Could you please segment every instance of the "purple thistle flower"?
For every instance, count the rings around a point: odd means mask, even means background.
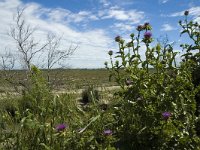
[[[112,135],[112,130],[108,129],[109,130],[104,130],[103,134],[107,136]]]
[[[59,124],[56,126],[56,130],[59,132],[65,130],[67,126],[64,124]]]
[[[145,40],[146,39],[150,39],[152,35],[152,33],[150,32],[145,32],[144,35]]]
[[[163,112],[162,115],[165,120],[168,120],[171,115],[171,113],[169,112]]]

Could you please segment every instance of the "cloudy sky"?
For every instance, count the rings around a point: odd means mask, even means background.
[[[190,18],[196,21],[200,22],[200,0],[0,0],[0,37],[1,39],[0,44],[1,46],[0,53],[4,53],[5,49],[9,49],[14,51],[15,43],[8,35],[9,29],[13,22],[13,16],[18,8],[26,7],[24,14],[25,19],[31,26],[36,27],[37,31],[34,36],[36,41],[44,41],[45,37],[48,32],[63,36],[63,39],[61,47],[67,47],[71,44],[78,44],[78,47],[74,54],[67,62],[71,68],[104,68],[104,62],[108,60],[107,52],[110,50],[117,51],[115,42],[114,41],[114,37],[118,35],[122,36],[124,39],[128,39],[130,33],[135,32],[135,27],[148,21],[153,27],[153,38],[158,38],[162,36],[168,35],[170,41],[176,41],[175,49],[179,49],[180,42],[185,42],[183,38],[181,39],[179,34],[180,32],[180,28],[178,24],[178,20],[183,19],[183,13],[186,9],[190,11]]]

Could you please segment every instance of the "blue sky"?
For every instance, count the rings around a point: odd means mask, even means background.
[[[180,50],[179,44],[186,41],[184,37],[180,38],[180,28],[177,22],[184,17],[182,13],[186,10],[190,10],[190,18],[200,23],[200,0],[20,0],[0,0],[0,19],[1,23],[0,28],[0,35],[2,40],[0,44],[6,47],[14,47],[14,44],[8,43],[9,38],[4,35],[9,27],[12,23],[12,16],[16,11],[16,7],[26,7],[25,16],[27,22],[34,26],[37,26],[38,31],[35,37],[40,41],[45,40],[45,33],[52,32],[58,34],[63,35],[64,41],[62,47],[67,47],[69,43],[78,44],[78,48],[74,54],[67,62],[70,67],[75,68],[104,68],[104,62],[108,60],[107,51],[111,49],[117,51],[116,43],[113,40],[115,36],[119,35],[126,39],[128,39],[130,33],[135,32],[135,27],[148,21],[153,27],[153,36],[155,39],[161,36],[168,35],[170,42],[176,41],[175,49]]]

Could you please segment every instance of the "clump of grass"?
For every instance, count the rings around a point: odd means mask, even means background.
[[[4,98],[6,99],[1,99],[0,102],[0,107],[1,105],[0,110],[7,112],[10,116],[15,117],[15,114],[17,110],[18,104],[18,99],[14,98]]]
[[[93,101],[99,101],[100,99],[100,95],[98,90],[93,87],[95,86],[90,86],[84,90],[83,91],[81,97],[81,103],[86,104],[91,103]]]

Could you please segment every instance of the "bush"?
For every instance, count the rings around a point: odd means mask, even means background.
[[[174,51],[172,45],[168,45],[167,47],[163,48],[161,44],[159,43],[154,46],[150,46],[153,40],[151,31],[151,27],[149,23],[146,23],[137,27],[138,35],[130,34],[131,41],[127,43],[118,35],[115,39],[119,46],[119,50],[115,58],[119,58],[121,63],[117,60],[114,64],[113,57],[113,52],[109,52],[111,63],[111,69],[106,62],[106,68],[109,69],[112,76],[120,86],[121,90],[119,94],[121,98],[120,106],[116,112],[116,126],[118,127],[117,136],[120,137],[117,145],[120,145],[120,149],[186,149],[199,149],[199,138],[196,133],[195,126],[197,121],[195,116],[196,106],[195,96],[199,92],[199,88],[194,86],[192,77],[194,62],[189,59],[185,62],[181,62],[179,66],[177,66],[176,58],[177,52]],[[141,45],[146,46],[145,58],[142,58],[141,51]]]
[[[87,104],[93,102],[93,101],[97,101],[101,98],[100,97],[98,90],[95,89],[94,86],[89,86],[88,88],[82,91],[82,96],[81,101],[83,104]]]
[[[190,38],[191,42],[188,44],[189,43],[183,44],[181,44],[181,46],[185,52],[186,53],[182,56],[184,62],[190,63],[190,65],[192,72],[192,81],[195,87],[198,88],[199,88],[200,84],[200,26],[198,23],[188,19],[189,12],[187,11],[186,10],[185,16],[185,20],[183,21],[179,21],[179,23],[183,30],[182,29],[181,35],[184,34],[185,34]],[[198,91],[195,96],[196,104],[196,110],[195,115],[198,117],[200,117],[200,92]],[[200,121],[198,121],[196,127],[197,125],[197,132],[200,137],[200,130],[199,125]]]
[[[82,149],[86,150],[95,149],[106,149],[113,150],[118,149],[122,150],[133,149],[139,149],[146,150],[153,149],[157,150],[178,149],[196,150],[200,149],[200,138],[197,136],[199,117],[197,113],[197,98],[200,88],[199,83],[195,84],[197,77],[195,74],[199,64],[199,57],[198,52],[190,54],[190,50],[199,48],[199,33],[193,33],[193,23],[180,24],[184,29],[183,33],[188,33],[190,37],[194,39],[198,36],[197,41],[191,46],[184,45],[183,48],[188,50],[183,56],[184,61],[177,65],[176,58],[177,52],[175,52],[172,45],[164,46],[160,43],[154,45],[151,30],[151,25],[146,23],[137,27],[138,35],[130,34],[131,41],[127,43],[118,35],[115,39],[119,46],[119,50],[116,55],[111,51],[109,51],[111,63],[105,63],[111,75],[121,88],[119,92],[115,94],[114,101],[109,102],[109,107],[100,105],[97,101],[99,100],[99,93],[92,86],[85,90],[82,95],[82,101],[84,104],[88,103],[86,112],[76,100],[77,97],[72,94],[54,95],[50,90],[47,83],[42,76],[39,70],[33,66],[31,70],[30,83],[29,87],[25,89],[23,95],[15,112],[15,120],[12,115],[13,109],[12,105],[7,107],[7,112],[0,110],[0,149],[73,149],[77,150]],[[140,52],[145,45],[145,52],[144,59]],[[119,60],[114,62],[113,56]],[[188,12],[185,14],[187,18]]]

